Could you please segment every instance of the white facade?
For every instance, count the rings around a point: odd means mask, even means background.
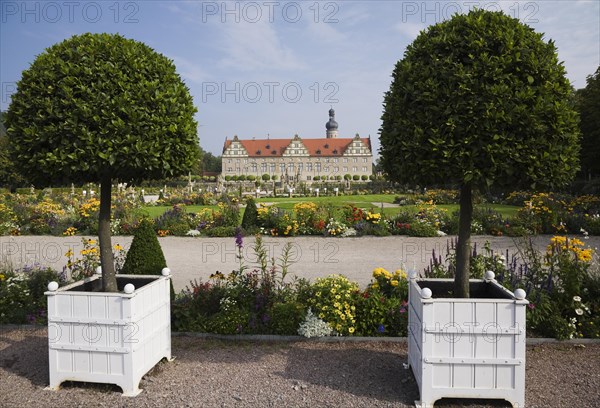
[[[240,140],[235,136],[232,141],[226,140],[222,156],[222,176],[245,175],[253,175],[258,179],[264,174],[292,181],[313,182],[317,176],[320,180],[324,175],[329,180],[342,179],[346,175],[370,176],[372,172],[372,155],[370,138],[360,138],[359,134],[352,138],[337,138],[303,139],[296,135],[293,139]]]

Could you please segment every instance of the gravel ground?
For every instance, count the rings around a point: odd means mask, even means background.
[[[228,341],[182,336],[173,336],[173,362],[162,362],[141,381],[143,391],[137,398],[123,398],[117,386],[65,382],[59,392],[43,390],[48,383],[48,354],[45,328],[16,328],[0,326],[0,407],[46,406],[51,407],[256,407],[407,407],[419,398],[418,389],[410,371],[402,368],[407,359],[406,342],[331,342],[309,341],[285,342]],[[547,343],[527,346],[527,366],[526,399],[528,407],[600,407],[600,344]],[[436,402],[436,407],[510,407],[508,403],[501,401],[453,400],[448,399]]]

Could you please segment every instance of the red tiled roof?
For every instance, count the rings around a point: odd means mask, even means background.
[[[319,157],[325,157],[342,156],[346,148],[350,145],[354,138],[318,138],[314,139],[300,139],[308,151],[310,156]],[[249,157],[278,157],[282,156],[287,147],[293,139],[274,139],[244,140],[238,140],[248,152]],[[360,138],[364,145],[371,149],[370,138]],[[232,141],[226,140],[224,146],[223,151],[227,150]]]

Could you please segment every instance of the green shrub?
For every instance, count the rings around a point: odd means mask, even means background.
[[[166,211],[155,220],[155,230],[168,231],[168,234],[179,236],[184,236],[193,226],[192,217],[188,214],[183,205],[176,205],[171,209]]]
[[[5,270],[0,270],[0,324],[23,324],[27,323],[34,324],[46,324],[47,320],[47,300],[44,294],[46,290],[48,283],[52,281],[62,282],[59,275],[51,269],[35,266],[33,267],[25,267],[19,271]]]
[[[274,304],[271,311],[271,328],[272,334],[279,335],[296,335],[299,327],[304,318],[305,312],[304,306],[300,302],[290,301],[292,302],[278,303]]]
[[[155,275],[160,275],[163,268],[166,268],[166,261],[161,247],[153,228],[152,224],[148,219],[144,219],[140,223],[135,231],[132,243],[126,257],[125,263],[122,270],[122,274]]]
[[[249,230],[253,228],[253,227],[257,227],[257,221],[258,215],[257,208],[255,202],[253,198],[249,198],[246,203],[246,206],[242,220],[241,225],[244,230]]]
[[[207,236],[212,237],[232,237],[235,235],[236,227],[230,226],[218,226],[220,227],[215,227],[206,229],[204,232]]]

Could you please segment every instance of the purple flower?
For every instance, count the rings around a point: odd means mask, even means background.
[[[243,237],[241,231],[241,230],[238,226],[235,231],[235,245],[241,250],[243,246]]]
[[[385,331],[385,326],[382,324],[380,324],[377,329],[378,332],[380,333],[384,333]]]

